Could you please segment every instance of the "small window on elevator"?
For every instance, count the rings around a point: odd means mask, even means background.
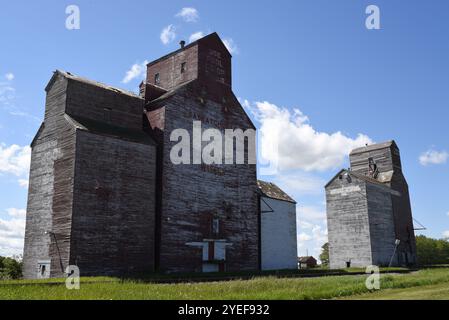
[[[375,179],[377,179],[377,177],[379,173],[378,167],[376,163],[372,157],[371,156],[368,160],[368,164],[369,168],[368,170],[369,176]]]
[[[160,83],[160,74],[158,73],[156,73],[154,77],[154,83],[157,85],[161,84]]]
[[[185,73],[186,69],[186,62],[182,62],[184,63],[181,63],[181,74]]]
[[[219,220],[218,218],[214,218],[212,221],[212,232],[214,235],[218,235],[219,233]]]

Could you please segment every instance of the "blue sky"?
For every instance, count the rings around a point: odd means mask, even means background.
[[[262,178],[275,181],[298,201],[300,254],[317,253],[326,236],[325,213],[323,186],[340,168],[349,166],[344,156],[348,148],[368,140],[378,142],[395,139],[401,150],[404,171],[410,187],[414,217],[427,227],[426,235],[439,238],[449,230],[448,152],[449,84],[449,4],[446,0],[423,1],[378,0],[230,1],[31,1],[2,2],[0,17],[0,255],[20,253],[24,211],[26,207],[27,149],[43,117],[45,99],[44,88],[55,69],[61,69],[118,87],[135,91],[141,79],[142,64],[178,48],[178,41],[199,32],[205,34],[215,31],[233,48],[233,89],[260,128],[268,132],[282,126],[279,139],[282,168],[276,175]],[[365,9],[372,3],[380,8],[381,30],[367,30],[365,26]],[[80,30],[65,29],[67,5],[76,4],[80,10]],[[195,8],[197,15],[175,16],[183,8]],[[167,34],[165,45],[161,40],[161,31],[171,25]]]

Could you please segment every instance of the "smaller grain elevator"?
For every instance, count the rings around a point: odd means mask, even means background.
[[[326,186],[327,214],[330,264],[330,268],[357,267],[365,267],[369,265],[387,266],[388,265],[399,266],[416,264],[416,246],[408,187],[406,180],[403,174],[399,149],[394,141],[375,144],[353,150],[350,154],[351,169],[341,170]]]

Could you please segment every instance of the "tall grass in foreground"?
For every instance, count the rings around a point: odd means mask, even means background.
[[[130,281],[122,281],[111,278],[102,278],[102,282],[83,283],[82,278],[80,290],[67,290],[63,284],[46,285],[42,284],[14,285],[0,285],[0,299],[188,299],[313,299],[329,299],[356,295],[369,292],[365,285],[366,276],[356,276],[331,276],[316,278],[291,278],[281,279],[274,277],[263,277],[250,280],[238,280],[222,282],[171,284],[155,284]],[[408,288],[443,283],[449,283],[449,268],[443,269],[427,269],[408,274],[393,274],[381,275],[381,288]]]

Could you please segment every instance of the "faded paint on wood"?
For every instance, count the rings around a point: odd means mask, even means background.
[[[24,277],[37,279],[39,262],[50,261],[50,277],[62,277],[69,264],[78,264],[82,275],[101,275],[154,270],[154,229],[156,157],[156,148],[148,135],[148,142],[136,143],[125,137],[121,140],[119,134],[111,136],[103,129],[104,135],[89,133],[86,128],[73,121],[67,114],[126,129],[145,135],[142,130],[143,99],[84,81],[57,71],[48,86],[44,124],[33,141],[24,253]],[[118,133],[127,131],[121,128]]]
[[[330,256],[331,267],[344,267],[345,262],[355,256],[350,266],[365,266],[369,264],[382,265],[388,265],[392,258],[393,265],[412,265],[416,263],[416,248],[409,194],[407,183],[403,174],[399,150],[395,142],[391,142],[360,148],[350,153],[351,171],[343,171],[332,180],[326,187],[328,225]],[[357,234],[351,239],[351,226],[356,222],[360,229],[367,231],[363,234]],[[377,177],[372,175],[369,169],[370,158],[376,164],[379,172]],[[401,240],[394,257],[396,239]],[[364,258],[360,259],[362,251]],[[370,243],[370,249],[366,244]],[[345,178],[349,175],[350,179]]]

